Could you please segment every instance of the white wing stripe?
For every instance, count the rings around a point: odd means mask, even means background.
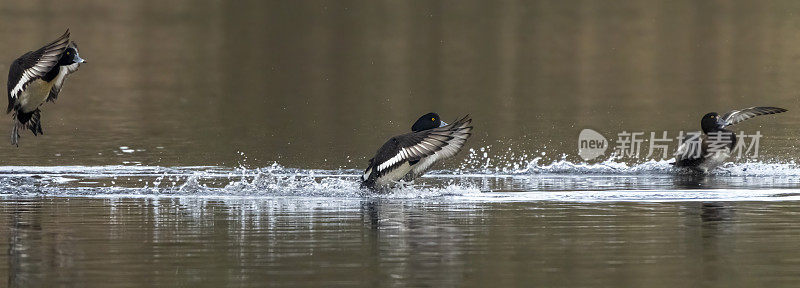
[[[399,153],[393,157],[377,166],[377,171],[382,171],[405,159],[407,153],[406,153],[405,149],[401,149]]]
[[[412,173],[416,176],[420,175],[436,162],[442,159],[451,157],[458,153],[463,146],[465,142],[471,135],[472,126],[468,126],[471,122],[470,120],[462,121],[456,126],[452,124],[444,127],[443,130],[430,131],[419,143],[406,147],[400,148],[396,155],[387,160],[382,163],[377,163],[375,170],[381,172],[412,158],[421,160],[412,166]],[[365,173],[364,177],[369,177],[369,173]]]
[[[27,71],[25,71],[22,76],[20,80],[17,84],[12,90],[11,95],[13,98],[17,98],[19,93],[24,87],[31,79],[31,77]]]
[[[20,78],[11,91],[11,97],[16,99],[29,82],[43,76],[52,69],[59,59],[63,51],[69,42],[69,32],[67,31],[64,35],[53,43],[49,44],[41,49],[46,49],[36,61],[33,66],[24,70]]]

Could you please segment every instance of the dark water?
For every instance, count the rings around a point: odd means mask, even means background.
[[[0,70],[4,73],[15,58],[54,39],[69,27],[87,63],[69,78],[56,103],[43,106],[43,137],[24,134],[19,148],[2,144],[12,125],[9,116],[0,131],[0,237],[0,282],[12,287],[143,287],[490,286],[657,287],[712,286],[787,287],[798,283],[798,210],[800,171],[797,163],[800,57],[800,3],[793,1],[395,1],[0,1]],[[620,131],[670,132],[697,130],[702,114],[754,106],[780,106],[790,111],[737,124],[736,130],[762,133],[758,159],[737,159],[703,178],[676,173],[667,162],[636,159],[596,160],[587,165],[577,157],[577,135],[588,127],[613,140]],[[461,154],[440,166],[427,177],[386,195],[373,195],[359,189],[355,176],[385,139],[408,130],[413,119],[434,110],[447,120],[471,113],[476,131]]]

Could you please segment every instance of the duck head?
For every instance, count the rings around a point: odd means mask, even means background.
[[[701,127],[704,133],[707,134],[711,132],[718,131],[724,128],[723,122],[721,120],[719,114],[715,112],[705,114],[701,120]]]
[[[67,66],[75,64],[80,64],[86,62],[85,60],[80,57],[77,47],[74,43],[70,43],[70,44],[64,51],[58,63],[59,66]]]
[[[448,124],[442,121],[437,113],[428,113],[420,117],[413,125],[411,129],[413,132],[417,132],[445,126]]]

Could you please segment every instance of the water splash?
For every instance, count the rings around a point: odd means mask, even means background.
[[[635,164],[611,160],[594,163],[573,162],[565,158],[547,163],[540,157],[514,155],[523,162],[505,168],[487,167],[432,171],[424,177],[383,194],[376,194],[361,188],[358,178],[360,171],[353,169],[328,170],[288,168],[275,163],[262,168],[204,166],[182,167],[137,166],[25,166],[0,166],[0,196],[43,196],[128,197],[314,197],[345,199],[371,197],[394,199],[420,199],[427,201],[446,199],[459,199],[463,201],[587,201],[670,201],[708,199],[739,199],[781,197],[793,197],[800,182],[800,168],[794,162],[780,163],[762,163],[758,162],[728,163],[708,175],[697,176],[676,171],[668,161],[651,161]],[[501,163],[481,160],[482,163]]]
[[[635,163],[624,161],[613,155],[607,159],[600,162],[589,163],[575,159],[566,155],[561,155],[554,159],[544,151],[536,151],[525,153],[509,148],[496,152],[491,144],[483,147],[470,149],[467,156],[458,169],[449,172],[462,174],[511,175],[542,174],[611,175],[671,175],[692,174],[693,172],[683,169],[677,169],[670,164],[674,160],[648,160],[644,162]],[[710,175],[739,176],[789,176],[800,175],[800,168],[793,159],[789,161],[780,161],[760,162],[756,161],[734,162],[727,163],[712,171]]]

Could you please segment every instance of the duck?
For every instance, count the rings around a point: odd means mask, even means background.
[[[752,107],[744,109],[730,111],[721,116],[715,112],[711,112],[704,115],[701,119],[701,126],[702,132],[706,137],[702,139],[699,133],[691,137],[687,137],[678,148],[675,154],[675,161],[671,163],[676,167],[681,168],[687,168],[700,173],[707,173],[722,164],[729,158],[737,143],[737,138],[735,133],[725,128],[757,116],[781,113],[788,111],[787,109],[776,107]]]
[[[18,147],[19,129],[28,129],[33,132],[34,136],[43,134],[41,126],[41,112],[40,108],[46,101],[55,102],[63,86],[68,75],[75,72],[81,64],[87,62],[79,56],[77,44],[69,39],[70,35],[69,28],[65,33],[57,39],[35,51],[30,51],[17,58],[10,66],[8,78],[8,104],[7,113],[11,113],[14,122],[11,135],[11,144]]]
[[[454,156],[462,149],[467,139],[471,137],[473,128],[471,116],[467,115],[449,124],[443,121],[437,113],[431,112],[420,117],[411,127],[412,132],[392,137],[380,147],[361,177],[362,187],[372,190],[382,190],[388,188],[402,180],[410,181],[421,176],[431,168],[435,163]]]

